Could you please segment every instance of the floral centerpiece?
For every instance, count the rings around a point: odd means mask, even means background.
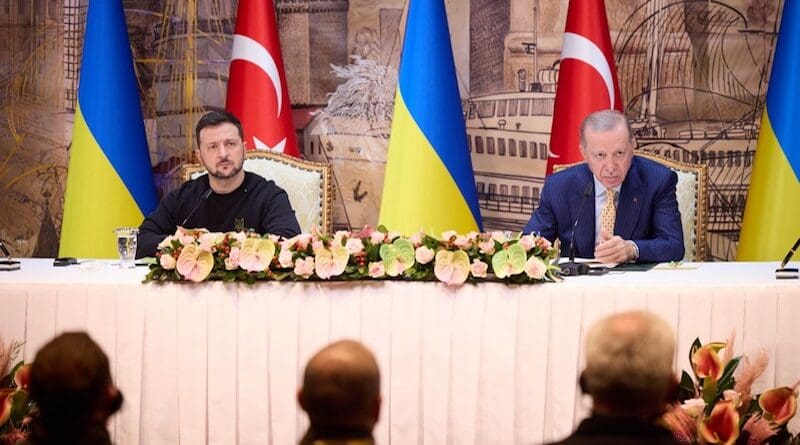
[[[152,265],[145,281],[184,281],[201,282],[207,280],[240,281],[252,283],[258,280],[347,280],[380,279],[436,280],[453,285],[479,280],[500,280],[513,283],[528,283],[558,280],[556,263],[559,253],[546,239],[535,235],[509,234],[503,232],[459,234],[453,231],[443,233],[439,239],[419,232],[407,238],[380,227],[376,230],[367,227],[359,232],[339,231],[331,236],[316,232],[285,239],[274,236],[243,232],[214,233],[203,229],[178,229],[175,234],[166,238],[158,245],[157,263]]]
[[[799,443],[798,438],[792,438],[787,428],[787,422],[796,414],[798,393],[797,388],[800,381],[791,386],[774,388],[759,394],[751,394],[752,385],[766,368],[768,361],[767,355],[763,351],[752,361],[742,356],[733,357],[733,334],[727,342],[714,342],[703,345],[698,338],[694,341],[690,351],[693,377],[683,370],[677,399],[682,402],[665,415],[665,421],[679,442],[687,444],[743,444],[752,445],[768,443],[773,444]],[[737,377],[733,376],[741,364]]]
[[[7,445],[22,443],[27,439],[28,426],[31,420],[30,413],[32,403],[29,399],[27,389],[30,372],[30,365],[25,365],[22,360],[11,366],[12,360],[20,352],[22,344],[17,342],[6,345],[0,338],[0,444]]]

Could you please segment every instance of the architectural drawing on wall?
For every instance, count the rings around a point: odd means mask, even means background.
[[[651,0],[641,5],[624,25],[615,44],[618,72],[627,114],[632,121],[640,149],[687,163],[703,163],[709,167],[710,193],[708,213],[710,254],[716,260],[733,260],[741,224],[768,77],[768,58],[773,51],[775,33],[773,29],[777,13],[770,17],[772,23],[761,21],[758,28],[749,26],[747,17],[735,9],[722,3],[698,0],[675,3],[662,0]]]

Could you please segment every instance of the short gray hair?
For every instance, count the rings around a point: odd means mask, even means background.
[[[587,127],[594,131],[609,131],[614,129],[623,124],[628,132],[629,139],[633,139],[632,129],[626,115],[619,111],[614,109],[606,109],[590,113],[582,122],[580,128],[580,145],[585,148],[586,144],[585,135]]]
[[[583,376],[584,389],[595,398],[618,399],[619,395],[632,399],[628,402],[663,398],[674,378],[673,366],[675,347],[675,338],[674,331],[668,323],[654,314],[644,311],[630,311],[609,316],[595,323],[588,332],[586,339],[586,366]]]

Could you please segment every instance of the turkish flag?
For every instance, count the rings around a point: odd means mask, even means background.
[[[299,157],[299,153],[281,52],[278,29],[272,0],[240,0],[238,10],[229,74],[226,109],[238,117],[242,122],[245,140],[248,149],[276,151]]]
[[[605,7],[603,0],[570,0],[563,43],[550,140],[550,153],[547,166],[547,174],[551,173],[554,165],[575,163],[583,160],[579,146],[579,136],[580,124],[587,115],[595,111],[606,109],[623,110],[619,85],[616,72]]]

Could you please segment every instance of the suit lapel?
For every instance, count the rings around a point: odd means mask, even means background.
[[[586,256],[588,251],[589,257],[593,256],[594,248],[595,216],[595,201],[594,194],[593,177],[588,167],[584,163],[581,178],[572,194],[572,215],[580,219],[574,232],[576,250]],[[589,196],[583,195],[589,187]],[[572,219],[574,224],[575,218]]]
[[[641,211],[644,184],[640,175],[637,158],[634,156],[630,169],[621,187],[617,208],[617,214],[615,222],[615,234],[625,239],[630,239],[634,229],[636,227]]]

